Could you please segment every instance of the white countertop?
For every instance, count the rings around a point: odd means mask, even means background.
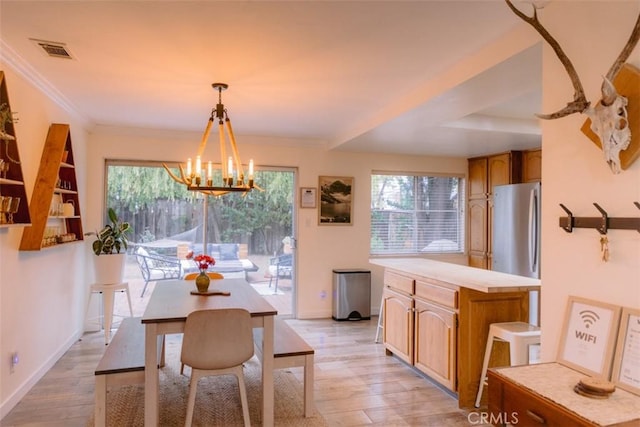
[[[541,290],[541,280],[466,266],[421,258],[380,258],[378,259],[369,259],[369,263],[409,274],[433,279],[453,285],[487,293]]]

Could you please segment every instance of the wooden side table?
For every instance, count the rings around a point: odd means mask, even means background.
[[[489,415],[492,424],[501,426],[509,423],[520,427],[545,425],[569,427],[576,426],[640,426],[640,397],[619,388],[606,399],[597,399],[580,395],[573,391],[574,386],[586,375],[556,362],[540,364],[490,369],[488,373],[489,381]]]

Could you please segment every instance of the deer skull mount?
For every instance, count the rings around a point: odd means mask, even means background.
[[[635,26],[627,43],[605,77],[601,88],[602,98],[594,108],[587,99],[575,68],[558,43],[540,23],[537,17],[537,9],[534,4],[534,12],[532,17],[527,16],[514,6],[510,0],[505,0],[510,9],[520,18],[534,28],[553,49],[569,75],[574,88],[574,100],[568,103],[566,107],[554,113],[548,114],[536,114],[539,118],[548,120],[560,118],[575,113],[583,113],[591,119],[591,130],[597,135],[600,140],[606,161],[614,174],[621,173],[620,152],[628,148],[631,141],[631,132],[629,125],[627,110],[627,98],[619,94],[612,83],[640,39],[640,14],[636,21]]]
[[[594,107],[587,108],[584,113],[591,119],[591,129],[600,139],[605,158],[612,172],[615,174],[621,173],[620,156],[620,152],[628,148],[631,141],[631,131],[629,127],[627,108],[628,101],[626,97],[619,95],[612,83],[605,79],[605,82],[612,87],[616,96],[610,106],[600,102]]]

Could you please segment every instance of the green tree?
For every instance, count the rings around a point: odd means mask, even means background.
[[[293,192],[293,172],[265,171],[257,171],[255,176],[256,180],[264,191],[254,190],[246,194],[236,193],[214,198],[210,202],[210,212],[214,210],[213,217],[209,215],[210,232],[217,233],[211,227],[217,227],[220,233],[219,240],[223,242],[250,242],[256,251],[267,254],[277,251],[283,237],[292,234]]]

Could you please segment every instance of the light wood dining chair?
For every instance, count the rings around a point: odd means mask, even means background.
[[[181,353],[181,363],[191,367],[191,375],[185,426],[191,426],[193,417],[198,380],[207,376],[233,374],[237,377],[239,388],[245,426],[250,426],[250,420],[243,368],[243,363],[252,358],[254,354],[253,332],[250,313],[243,309],[220,309],[216,310],[201,310],[190,313],[187,317],[184,330]]]
[[[224,277],[221,273],[215,272],[206,272],[207,276],[209,276],[211,280],[219,280],[224,278]],[[186,274],[183,278],[183,280],[187,281],[194,280],[199,274],[199,272],[193,272]],[[184,369],[184,363],[182,363],[180,369],[180,374],[183,375]]]
[[[212,280],[216,280],[223,279],[224,277],[221,273],[215,272],[208,272],[206,273]],[[197,272],[192,272],[194,273],[189,273],[184,276],[182,280],[195,280],[195,278],[200,274]]]

